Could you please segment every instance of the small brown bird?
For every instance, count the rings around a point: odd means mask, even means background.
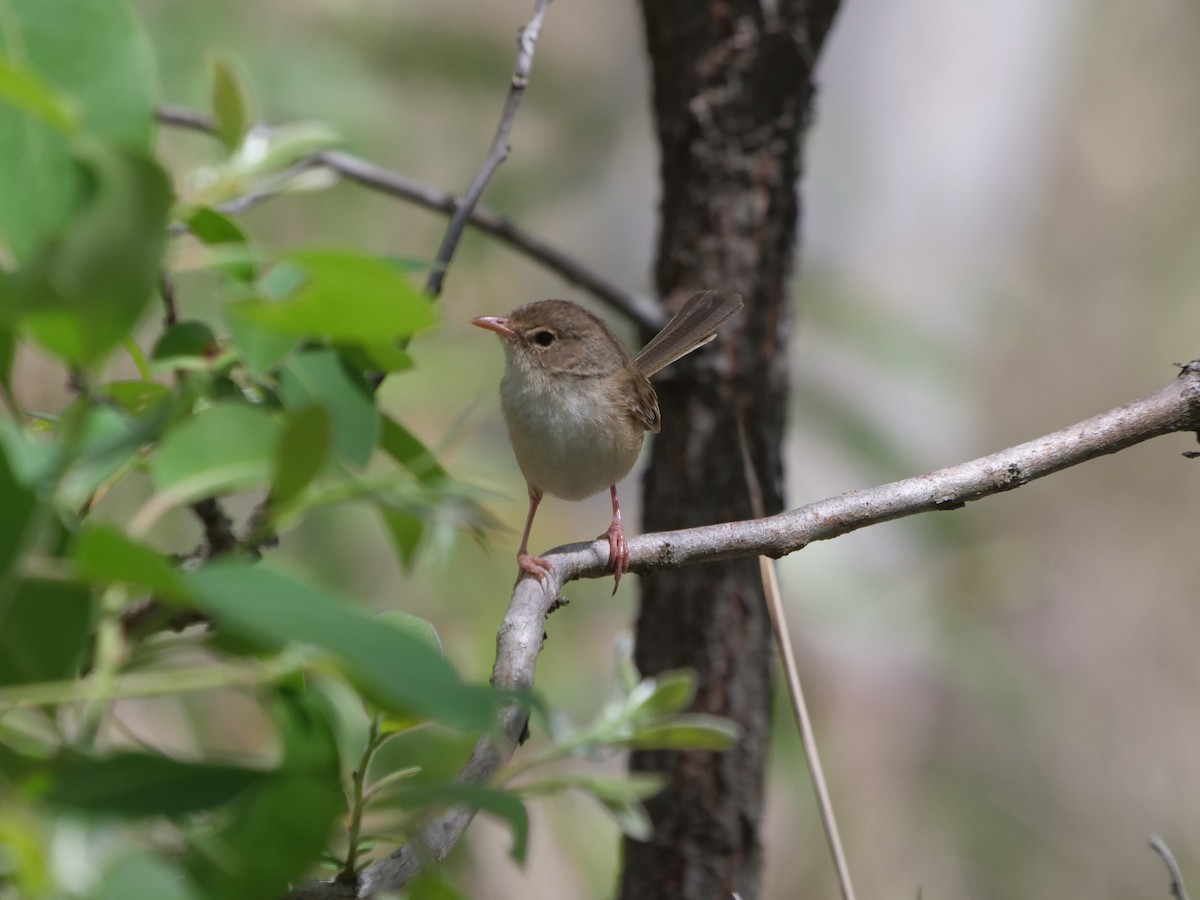
[[[580,500],[609,487],[614,516],[606,534],[609,544],[609,562],[615,573],[614,594],[622,574],[628,569],[628,546],[624,535],[616,485],[634,466],[647,431],[660,431],[658,400],[648,378],[674,361],[714,339],[717,329],[742,308],[742,298],[736,293],[709,291],[695,294],[635,358],[598,316],[566,300],[545,300],[523,306],[506,317],[478,317],[471,323],[496,332],[502,339],[507,363],[501,385],[501,403],[511,444],[528,488],[529,508],[517,558],[520,569],[541,579],[552,566],[548,560],[527,554],[533,518],[544,493],[570,500]]]

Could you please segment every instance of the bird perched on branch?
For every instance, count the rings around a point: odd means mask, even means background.
[[[609,545],[609,562],[615,573],[614,593],[630,559],[615,486],[635,464],[647,430],[658,433],[661,425],[657,397],[648,379],[664,367],[712,340],[720,327],[743,307],[741,296],[731,292],[707,291],[692,295],[664,328],[634,357],[601,318],[569,300],[545,300],[522,306],[506,317],[478,317],[471,323],[498,333],[505,349],[506,367],[499,391],[511,446],[528,487],[529,507],[517,559],[521,570],[542,579],[553,563],[528,553],[529,533],[538,505],[545,494],[575,501],[610,488],[613,517],[606,534]]]

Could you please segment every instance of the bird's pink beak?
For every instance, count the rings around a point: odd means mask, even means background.
[[[515,337],[516,333],[509,325],[509,319],[504,317],[478,317],[471,320],[471,324],[485,329],[494,331],[502,337],[507,338]]]

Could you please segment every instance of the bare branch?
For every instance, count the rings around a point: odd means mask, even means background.
[[[655,331],[665,323],[665,316],[660,307],[648,298],[626,291],[547,242],[522,229],[503,216],[486,208],[476,207],[470,212],[469,223],[497,238],[607,304],[647,330]],[[428,209],[449,214],[455,211],[457,203],[452,193],[393,172],[349,154],[337,151],[326,151],[317,155],[317,161],[348,179],[365,187],[403,199]]]
[[[1014,489],[1046,475],[1172,432],[1200,431],[1200,359],[1181,366],[1182,372],[1171,384],[1145,397],[1056,432],[973,461],[870,489],[853,491],[767,518],[643,535],[629,540],[631,569],[642,572],[726,558],[763,555],[776,558],[863,527],[924,512],[957,509],[974,500]],[[543,623],[565,584],[579,578],[611,576],[606,539],[562,546],[541,555],[555,564],[543,582],[527,575],[518,582],[497,637],[497,654],[492,681],[497,687],[528,688],[533,686],[537,660],[544,638]],[[310,882],[289,893],[290,900],[368,896],[400,886],[420,870],[420,857],[412,847],[405,847],[361,872],[357,888],[335,882]],[[462,781],[485,781],[510,759],[528,716],[512,707],[502,714],[498,739],[481,739],[458,779]],[[457,808],[425,828],[417,840],[434,860],[444,859],[474,816],[470,809]]]
[[[510,149],[508,141],[512,126],[526,87],[536,45],[549,0],[535,0],[534,12],[530,20],[518,35],[518,53],[502,115],[487,156],[451,218],[436,256],[433,269],[426,283],[426,291],[435,298],[440,295],[447,268],[460,241],[470,215],[497,169],[507,157]]]
[[[524,230],[496,212],[477,206],[470,211],[468,220],[471,225],[503,241],[519,252],[615,309],[647,331],[655,331],[665,323],[664,312],[649,298],[625,290],[556,247]],[[348,153],[337,151],[323,151],[297,162],[296,168],[322,166],[363,187],[448,215],[456,211],[458,203],[454,195],[444,189],[415,180]],[[162,106],[156,111],[159,122],[169,126],[213,135],[215,131],[212,121],[201,113],[180,107]],[[276,194],[254,193],[254,203],[261,202]],[[234,215],[241,210],[222,209]]]

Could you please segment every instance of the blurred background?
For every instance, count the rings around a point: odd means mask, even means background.
[[[1200,348],[1200,7],[1192,0],[886,0],[846,0],[826,49],[806,167],[788,480],[791,505],[953,464],[1042,434],[1159,388]],[[1200,621],[1195,516],[1200,506],[1200,470],[1179,455],[1195,442],[1173,435],[957,511],[892,523],[810,548],[778,563],[829,777],[860,894],[865,897],[1155,897],[1167,894],[1166,874],[1144,839],[1160,832],[1200,884]],[[163,101],[203,107],[209,55],[232,56],[247,72],[266,121],[323,120],[344,135],[347,150],[455,192],[468,185],[495,127],[529,0],[207,0],[135,0],[156,47]],[[435,448],[455,475],[487,492],[490,509],[512,530],[493,534],[486,548],[450,533],[431,540],[413,573],[399,571],[378,520],[353,508],[324,513],[284,539],[277,553],[379,608],[401,608],[432,619],[456,665],[473,679],[487,678],[526,502],[497,408],[501,348],[468,320],[550,295],[592,301],[485,236],[468,236],[447,278],[439,328],[413,343],[417,367],[386,382],[386,405]],[[559,0],[550,7],[508,159],[484,201],[629,289],[647,293],[656,229],[657,165],[637,5]],[[585,797],[535,802],[531,860],[523,872],[509,862],[504,829],[479,821],[450,861],[456,880],[475,898],[604,898],[614,893],[618,832]],[[441,218],[347,184],[325,193],[284,197],[254,211],[245,221],[264,245],[345,245],[418,259],[432,258],[444,224]],[[628,633],[638,590],[632,578],[614,599],[605,583],[572,584],[569,606],[551,618],[537,684],[551,703],[579,721],[595,716],[609,694],[615,645]],[[766,816],[764,897],[834,896],[832,874],[789,712],[778,704]],[[546,502],[533,532],[534,550],[595,535],[608,523],[606,496],[582,503]],[[216,152],[206,138],[163,131],[162,146],[180,174]],[[211,287],[183,279],[183,314],[212,314]],[[223,725],[233,745],[258,739],[263,723]],[[32,386],[30,400],[55,406],[60,384]],[[637,473],[621,491],[632,522],[637,522]]]

